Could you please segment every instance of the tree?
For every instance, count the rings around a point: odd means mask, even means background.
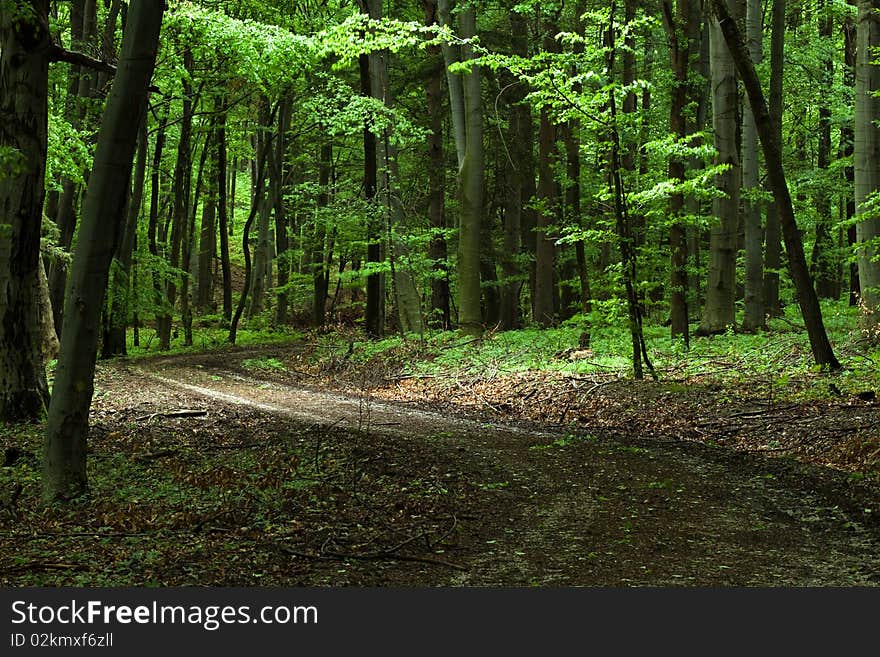
[[[458,50],[449,45],[444,46],[453,128],[459,165],[458,182],[460,218],[459,225],[458,271],[459,325],[461,332],[470,335],[482,334],[480,271],[480,240],[483,206],[484,167],[483,160],[480,65],[470,64],[467,74],[457,75],[450,69],[459,55],[463,63],[475,58],[474,48],[468,40],[476,37],[476,11],[472,4],[458,12],[461,36],[465,41]],[[439,0],[438,8],[441,25],[450,27],[450,0]]]
[[[739,128],[739,99],[735,65],[717,20],[712,18],[709,27],[710,53],[710,66],[712,85],[712,111],[715,147],[717,151],[716,163],[727,165],[727,170],[718,177],[717,187],[722,194],[713,200],[713,214],[717,220],[710,232],[710,248],[705,305],[698,333],[702,335],[722,333],[735,324],[736,244],[741,176],[740,160],[737,145],[737,135]]]
[[[480,227],[482,222],[484,174],[482,132],[480,66],[473,64],[463,80],[466,144],[464,157],[459,173],[460,207],[460,223],[458,256],[459,290],[459,324],[462,332],[469,335],[479,335],[482,331],[480,301],[481,297],[480,278]],[[468,39],[476,38],[476,12],[472,4],[460,12],[460,22],[462,37]],[[474,58],[473,45],[466,44],[461,47],[464,62]]]
[[[0,154],[9,153],[10,164],[6,171],[0,170],[0,421],[36,420],[43,415],[49,399],[40,345],[38,268],[40,264],[40,231],[43,211],[48,122],[48,74],[50,38],[48,24],[48,0],[4,0],[0,5],[0,145]]]
[[[871,197],[880,187],[880,127],[877,122],[880,118],[880,67],[876,62],[876,49],[880,44],[880,0],[860,0],[858,4],[855,107],[854,160],[856,212],[858,217],[857,240],[859,248],[859,280],[865,317],[865,328],[871,328],[880,322],[878,307],[880,301],[880,262],[877,258],[878,250],[876,241],[880,236],[880,214],[877,210],[876,202],[871,203]]]
[[[782,145],[783,84],[785,21],[786,0],[773,0],[771,23],[769,102],[768,110],[776,139]],[[767,206],[765,230],[765,256],[763,299],[766,313],[773,317],[782,315],[779,293],[779,270],[781,266],[781,230],[779,212],[774,201]]]
[[[100,317],[111,261],[125,216],[124,210],[139,126],[146,109],[148,90],[155,63],[165,4],[164,0],[132,0],[123,37],[119,70],[114,80],[101,123],[95,157],[81,223],[78,247],[72,263],[66,297],[60,352],[45,436],[43,464],[43,496],[49,501],[64,501],[81,495],[87,488],[86,467],[86,443],[89,411],[92,399]]]
[[[728,11],[725,0],[713,0],[713,6],[717,19],[717,23],[743,81],[755,119],[756,127],[764,155],[768,178],[779,212],[788,260],[788,268],[796,289],[802,317],[806,327],[815,361],[819,365],[833,370],[841,368],[826,333],[820,307],[807,265],[800,234],[796,221],[782,161],[781,144],[776,138],[773,122],[770,116],[759,79],[736,23]]]
[[[743,109],[742,132],[742,186],[746,196],[743,203],[744,240],[745,244],[744,311],[741,329],[745,332],[753,332],[764,326],[763,281],[763,232],[761,224],[761,203],[755,196],[759,189],[758,137],[753,113],[746,102]],[[748,50],[753,63],[758,64],[763,60],[762,31],[762,6],[760,0],[746,0],[746,34]]]

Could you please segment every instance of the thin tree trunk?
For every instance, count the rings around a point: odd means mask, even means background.
[[[313,236],[311,261],[313,282],[313,301],[312,324],[316,327],[323,327],[326,316],[326,303],[328,295],[328,285],[329,281],[326,275],[329,271],[329,266],[325,266],[325,256],[326,226],[323,211],[329,206],[331,170],[333,155],[332,142],[328,141],[320,146],[319,171],[319,192],[317,200],[317,211]]]
[[[231,233],[228,226],[227,205],[228,198],[227,191],[227,151],[226,128],[226,100],[224,96],[223,105],[218,115],[217,136],[217,158],[218,222],[223,293],[223,316],[227,322],[231,321],[232,313],[232,292],[231,267],[229,245],[229,237]]]
[[[761,221],[761,202],[751,197],[759,190],[759,174],[758,139],[754,116],[746,99],[743,109],[742,142],[742,187],[746,195],[743,206],[745,261],[744,294],[744,312],[741,330],[745,332],[754,332],[764,326],[763,281],[763,243],[764,239]],[[758,64],[763,60],[762,30],[762,5],[760,0],[746,0],[746,31],[747,45],[753,63]]]
[[[445,172],[443,146],[442,85],[443,70],[442,66],[441,47],[431,46],[428,50],[429,57],[439,61],[430,74],[426,82],[427,108],[430,132],[427,138],[429,186],[428,211],[432,233],[429,249],[429,258],[432,262],[430,324],[447,331],[451,326],[448,256],[447,242],[444,232],[446,228],[445,205]],[[437,24],[437,0],[424,0],[425,20],[428,26]]]
[[[824,180],[820,180],[820,184],[815,197],[815,204],[817,216],[815,239],[811,259],[811,269],[819,298],[837,299],[840,293],[837,250],[828,189]],[[833,24],[833,18],[830,0],[817,0],[818,32],[823,48],[828,48],[822,67],[819,115],[819,134],[817,154],[817,164],[820,176],[824,178],[828,176],[831,156],[831,109],[828,103],[833,95],[834,66],[830,53]]]
[[[284,199],[284,189],[286,177],[286,168],[285,161],[288,145],[287,133],[290,127],[290,101],[285,98],[279,110],[278,128],[279,132],[270,186],[274,208],[276,248],[276,267],[277,285],[275,317],[276,324],[283,325],[288,322],[288,294],[287,287],[289,280],[290,264],[289,241],[288,232],[289,228]]]
[[[196,308],[203,313],[211,308],[213,300],[214,281],[213,276],[217,229],[216,223],[218,189],[217,162],[216,150],[209,157],[207,176],[208,182],[203,207],[199,238],[197,289],[196,298]],[[214,143],[217,138],[217,121],[215,117],[211,130],[211,138],[206,141],[204,148],[207,154],[214,147]],[[214,111],[222,111],[216,106]]]
[[[609,100],[608,105],[610,116],[610,150],[609,159],[615,220],[621,259],[623,281],[626,292],[632,348],[632,354],[634,377],[639,380],[643,378],[645,366],[656,381],[657,376],[648,356],[642,328],[641,310],[635,287],[637,268],[636,255],[631,225],[627,207],[622,177],[623,163],[614,85],[610,85],[608,94]],[[608,67],[609,75],[614,75],[616,54],[616,30],[615,19],[616,1],[612,1],[607,29],[608,55]]]
[[[145,116],[138,131],[137,155],[131,195],[127,200],[127,212],[122,234],[115,256],[116,264],[112,271],[112,280],[110,288],[111,297],[107,312],[108,317],[101,344],[101,358],[109,358],[127,355],[126,330],[128,324],[129,302],[131,292],[130,275],[145,182],[148,143]]]
[[[260,209],[259,198],[253,197],[250,212],[242,228],[242,249],[245,262],[245,279],[243,289],[230,324],[230,330],[228,341],[232,344],[236,343],[238,325],[247,303],[254,273],[249,241],[250,231],[257,213]],[[255,154],[256,178],[254,185],[255,189],[262,189],[265,183],[267,163],[271,153],[272,135],[267,133],[259,152]],[[270,114],[270,119],[266,123],[270,125],[273,121],[279,105],[276,105]]]
[[[843,79],[844,85],[854,90],[855,84],[856,38],[856,27],[852,14],[847,14],[843,24],[844,42],[844,58]],[[857,242],[857,232],[852,220],[855,215],[855,199],[852,195],[845,198],[844,214],[847,226],[846,235],[847,246],[852,252]],[[839,159],[852,158],[854,149],[854,131],[851,123],[844,123],[840,129],[839,152]],[[857,261],[851,261],[849,265],[849,306],[857,306],[860,300],[860,292]],[[844,167],[844,176],[849,186],[854,185],[854,169],[851,163]]]
[[[90,183],[90,189],[83,211],[78,248],[71,267],[60,353],[46,430],[43,464],[43,497],[49,501],[64,501],[81,495],[87,489],[86,468],[86,439],[88,431],[88,418],[92,397],[100,315],[110,264],[124,218],[123,213],[139,125],[144,118],[148,89],[154,66],[165,3],[161,0],[133,0],[128,13],[127,28],[124,33],[120,63],[102,120]]]
[[[183,57],[184,67],[188,74],[183,77],[183,112],[180,124],[180,135],[173,184],[173,196],[174,200],[171,231],[170,266],[176,270],[181,266],[181,246],[188,222],[191,174],[191,138],[193,111],[191,75],[194,65],[191,49],[185,48]],[[167,306],[164,312],[157,317],[157,327],[160,343],[160,350],[166,351],[170,349],[172,326],[172,319],[178,291],[178,275],[173,273],[167,282],[166,288]]]
[[[773,0],[771,38],[769,101],[769,112],[777,141],[782,144],[783,80],[786,0]],[[782,311],[779,294],[779,271],[782,267],[781,230],[779,210],[774,200],[767,206],[765,236],[765,264],[763,297],[766,314],[775,317],[782,316]]]

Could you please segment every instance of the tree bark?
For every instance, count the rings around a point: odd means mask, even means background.
[[[173,197],[174,201],[171,230],[171,240],[170,263],[172,269],[177,270],[181,265],[181,246],[188,222],[191,174],[191,140],[193,109],[191,76],[194,64],[191,48],[185,48],[183,57],[186,73],[183,77],[183,100],[182,115],[173,184]],[[179,275],[173,271],[166,284],[167,309],[157,317],[157,327],[160,343],[160,350],[166,351],[170,349],[172,326],[172,319],[178,291]]]
[[[229,246],[228,206],[227,169],[226,115],[228,110],[225,95],[218,115],[217,136],[217,178],[218,200],[217,215],[219,236],[223,294],[223,316],[227,322],[231,321],[232,313],[232,293],[231,266]]]
[[[820,177],[818,189],[815,196],[815,204],[817,215],[814,245],[811,258],[811,269],[819,298],[836,299],[840,294],[840,286],[838,274],[838,260],[834,224],[831,215],[829,187],[826,181],[831,158],[831,109],[829,102],[833,96],[834,65],[830,53],[830,43],[832,35],[833,18],[830,0],[817,0],[818,33],[822,46],[828,48],[822,64],[818,135],[817,162]]]
[[[479,65],[473,65],[463,81],[465,113],[466,141],[465,155],[459,173],[460,211],[461,216],[460,223],[458,257],[459,319],[460,330],[467,335],[481,335],[482,329],[480,270],[480,240],[483,206],[484,178],[481,102],[481,74]],[[472,6],[462,10],[459,16],[461,35],[465,40],[476,36],[476,11]],[[475,58],[473,47],[468,43],[462,47],[462,56],[465,61]]]
[[[786,0],[773,0],[771,38],[769,100],[769,112],[778,143],[782,144],[783,83]],[[783,315],[779,295],[779,271],[782,266],[781,231],[779,211],[774,200],[767,206],[765,234],[765,260],[763,297],[766,314],[775,317]]]
[[[40,262],[40,230],[43,212],[48,120],[48,46],[50,42],[47,0],[31,0],[21,3],[25,10],[14,17],[10,11],[0,12],[0,117],[0,146],[13,149],[18,169],[0,175],[0,421],[36,420],[42,417],[49,398],[41,351],[40,308],[38,279]]]
[[[433,67],[426,82],[427,108],[430,132],[427,137],[429,187],[428,198],[428,212],[432,233],[429,248],[429,258],[432,262],[431,293],[431,311],[429,315],[429,324],[447,331],[451,326],[451,318],[447,240],[444,232],[446,228],[445,203],[445,171],[443,145],[442,82],[443,72],[441,46],[431,46],[428,50],[429,57],[439,61],[437,66]],[[438,23],[436,0],[424,0],[425,21],[428,26]]]
[[[728,170],[718,176],[717,187],[724,196],[713,200],[713,214],[717,221],[710,231],[710,251],[705,304],[701,323],[697,333],[704,335],[722,333],[735,324],[736,257],[737,253],[736,243],[741,177],[740,162],[737,145],[737,133],[739,126],[739,100],[735,65],[717,20],[711,19],[709,28],[710,44],[710,64],[712,87],[713,124],[717,154],[716,163],[728,165]]]
[[[126,335],[129,311],[129,301],[131,292],[130,275],[145,182],[148,143],[146,121],[144,117],[138,130],[137,155],[131,194],[127,201],[126,219],[123,225],[122,237],[119,241],[115,257],[116,266],[113,268],[110,289],[111,297],[106,309],[107,317],[101,344],[101,357],[106,359],[127,354]]]
[[[880,117],[880,67],[875,62],[875,50],[880,44],[880,0],[859,0],[857,20],[856,90],[855,99],[854,170],[856,211],[858,218],[857,231],[859,276],[864,328],[872,332],[880,321],[878,306],[880,302],[880,264],[877,260],[878,248],[873,242],[880,237],[880,213],[868,203],[869,197],[880,188],[880,127],[876,124]]]
[[[124,33],[120,63],[102,120],[90,182],[90,189],[83,211],[78,247],[71,267],[60,353],[46,429],[43,464],[43,495],[47,501],[61,501],[80,496],[86,489],[86,442],[89,410],[92,398],[100,316],[111,261],[124,217],[123,213],[139,125],[144,116],[149,85],[154,66],[165,3],[161,0],[133,0],[128,15],[127,28]]]
[[[279,110],[277,142],[270,186],[274,208],[275,226],[277,292],[276,297],[275,321],[278,326],[288,323],[288,295],[287,286],[289,281],[290,263],[289,223],[284,200],[284,192],[286,181],[286,159],[288,144],[287,134],[290,128],[291,109],[289,100],[284,99]]]
[[[690,38],[692,13],[689,0],[677,0],[674,12],[670,0],[664,0],[663,5],[664,22],[670,46],[670,57],[674,80],[671,91],[670,118],[670,130],[679,143],[683,143],[688,134],[686,111],[689,94],[689,74],[692,42]],[[671,335],[673,339],[681,338],[685,346],[689,345],[688,283],[687,262],[688,255],[687,230],[682,218],[686,199],[681,191],[670,196],[670,215],[672,219],[669,238],[670,250],[670,307]],[[668,174],[670,179],[679,183],[685,180],[686,164],[684,158],[671,156],[668,165]]]
[[[753,195],[759,191],[759,174],[758,139],[754,116],[746,100],[743,107],[742,146],[742,187],[747,197],[743,203],[744,243],[745,251],[744,312],[741,330],[745,332],[755,332],[765,325],[763,297],[763,232],[761,222],[761,203],[748,195]],[[746,28],[747,48],[754,64],[759,64],[763,58],[762,31],[762,5],[760,0],[746,0]]]

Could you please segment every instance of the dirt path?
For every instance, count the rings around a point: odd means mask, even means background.
[[[446,553],[458,568],[424,567],[425,583],[468,585],[698,584],[703,585],[880,585],[880,509],[864,506],[871,502],[850,496],[845,479],[830,471],[694,445],[571,435],[515,424],[489,424],[474,418],[266,380],[238,366],[243,356],[215,356],[157,359],[136,369],[162,386],[220,404],[250,408],[315,428],[345,428],[351,435],[400,441],[416,454],[437,454],[454,474],[477,482],[469,516],[459,521],[460,544]],[[406,468],[406,464],[394,463],[379,467]]]

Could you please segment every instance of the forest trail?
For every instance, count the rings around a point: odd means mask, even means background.
[[[483,585],[602,585],[635,584],[668,585],[880,585],[880,528],[862,500],[848,500],[841,482],[818,469],[699,445],[606,439],[574,435],[512,423],[486,423],[476,418],[371,399],[366,394],[351,395],[270,381],[240,367],[241,355],[216,355],[155,358],[130,369],[130,375],[151,378],[155,384],[202,402],[203,407],[231,406],[282,417],[310,430],[344,429],[343,440],[361,437],[366,448],[390,440],[414,453],[443,459],[430,467],[434,475],[463,477],[474,482],[467,513],[453,519],[457,541],[434,566],[423,566],[424,584]],[[406,463],[378,464],[379,470],[406,468]],[[420,464],[414,460],[411,477],[418,480]],[[432,551],[422,557],[432,562]],[[453,567],[441,566],[447,558]]]

